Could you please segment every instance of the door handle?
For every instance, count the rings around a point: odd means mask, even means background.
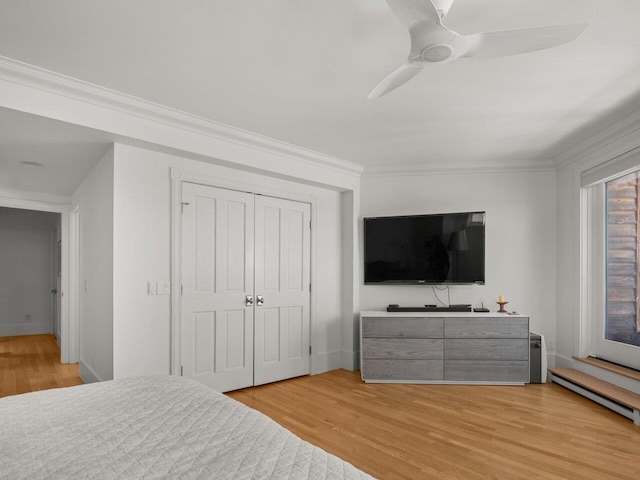
[[[57,289],[52,289],[51,292],[53,294],[57,294]]]
[[[258,295],[257,298],[257,306],[262,306],[264,303],[264,297],[262,295]]]
[[[245,305],[248,306],[252,306],[253,304],[253,296],[249,295],[248,294],[245,298]]]

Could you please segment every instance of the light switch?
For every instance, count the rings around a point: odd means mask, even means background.
[[[147,284],[147,295],[150,296],[151,296],[155,295],[155,291],[154,286],[152,282],[148,281]]]
[[[156,285],[156,289],[157,295],[170,295],[171,293],[171,283],[169,282],[157,282]]]

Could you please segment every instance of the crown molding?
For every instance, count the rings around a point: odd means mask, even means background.
[[[602,158],[599,160],[603,162],[620,154],[624,153],[634,146],[640,146],[640,111],[635,111],[617,120],[610,125],[591,135],[585,141],[579,142],[554,158],[553,162],[557,170],[564,168],[578,161],[602,152]],[[596,130],[599,125],[594,125],[591,130]]]
[[[535,160],[489,161],[484,162],[460,161],[446,162],[442,161],[438,162],[427,162],[420,164],[412,164],[389,166],[366,166],[362,177],[401,176],[428,175],[441,174],[485,173],[486,174],[516,172],[537,172],[554,171],[554,166],[552,160],[542,159]]]
[[[264,151],[278,156],[291,158],[304,163],[311,164],[352,176],[361,176],[364,166],[301,147],[185,112],[129,95],[6,57],[0,56],[0,79],[70,98],[155,122],[175,128]]]

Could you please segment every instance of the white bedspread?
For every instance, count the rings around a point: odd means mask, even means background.
[[[192,479],[359,479],[372,478],[344,461],[302,440],[264,415],[193,381],[176,377],[146,377],[120,380],[39,392],[0,399],[0,479],[20,480],[89,478],[94,479],[169,478]]]

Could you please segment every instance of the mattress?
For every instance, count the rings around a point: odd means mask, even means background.
[[[367,479],[372,478],[352,465],[302,440],[261,413],[191,380],[178,377],[143,377],[105,382],[33,393],[0,399],[0,479],[19,480],[92,478],[97,479],[287,479]]]

